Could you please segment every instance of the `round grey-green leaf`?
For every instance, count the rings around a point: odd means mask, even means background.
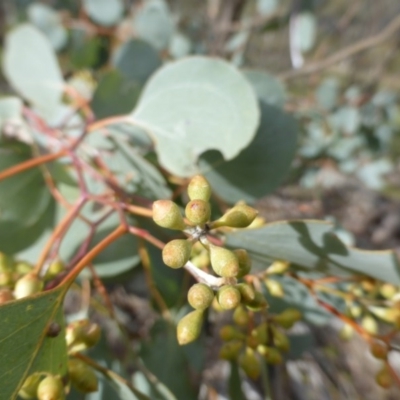
[[[64,81],[62,75],[56,56],[48,39],[36,28],[29,24],[22,24],[15,28],[6,35],[5,42],[5,48],[3,56],[3,71],[10,85],[41,112],[44,117],[50,118],[57,109],[61,101],[64,88]]]
[[[204,57],[189,57],[169,64],[160,69],[148,82],[137,105],[131,116],[134,122],[146,130],[153,138],[160,164],[173,174],[184,177],[198,173],[197,160],[200,154],[211,149],[219,150],[226,160],[233,159],[243,149],[248,146],[254,137],[259,123],[260,113],[256,97],[250,85],[237,69],[225,61]]]
[[[124,5],[122,0],[84,0],[83,5],[85,10],[92,20],[97,23],[104,26],[112,26],[116,24],[122,17],[124,12]]]

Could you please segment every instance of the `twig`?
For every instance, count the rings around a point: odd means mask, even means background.
[[[389,39],[400,27],[400,15],[391,21],[391,23],[379,33],[371,37],[359,41],[335,53],[331,56],[323,60],[305,66],[297,70],[292,70],[282,73],[279,78],[286,80],[314,73],[324,69],[367,49],[378,45]]]

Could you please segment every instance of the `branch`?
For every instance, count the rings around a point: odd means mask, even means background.
[[[284,80],[290,79],[314,73],[324,69],[328,67],[367,49],[378,45],[389,39],[400,27],[400,15],[391,21],[391,23],[379,33],[375,35],[357,42],[335,53],[331,56],[321,61],[312,63],[297,70],[291,70],[281,74],[279,77]]]

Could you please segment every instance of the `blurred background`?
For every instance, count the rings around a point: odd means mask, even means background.
[[[282,107],[297,119],[299,127],[298,146],[294,163],[283,187],[260,201],[257,206],[267,221],[295,218],[327,219],[336,225],[336,232],[345,243],[367,249],[393,248],[400,254],[400,68],[400,0],[227,0],[136,0],[56,0],[52,1],[2,0],[0,4],[0,42],[9,29],[25,20],[37,26],[49,39],[58,55],[64,75],[82,96],[91,101],[97,118],[130,112],[150,75],[163,63],[189,55],[201,54],[224,58],[247,71],[250,79],[260,83],[260,92],[265,102]],[[277,399],[371,399],[399,399],[399,389],[385,391],[376,386],[372,378],[377,364],[360,340],[354,337],[345,342],[338,334],[333,320],[332,326],[313,329],[314,344],[306,352],[274,370],[273,390]],[[206,367],[201,374],[201,383],[214,389],[215,396],[202,398],[228,398],[225,387],[226,371],[214,355],[216,343],[209,347]],[[149,325],[148,314],[124,292],[117,288],[111,295],[115,304],[125,310],[128,325],[133,325],[128,312],[134,313],[138,331]],[[0,96],[13,94],[0,71]],[[248,383],[248,399],[261,399],[257,388]],[[394,353],[394,363],[400,366],[400,358]]]

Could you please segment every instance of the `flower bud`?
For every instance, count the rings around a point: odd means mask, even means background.
[[[241,295],[242,301],[246,304],[250,303],[255,300],[256,294],[256,293],[252,286],[247,283],[240,283],[235,286],[239,291]]]
[[[263,345],[259,345],[257,348],[257,352],[263,356],[268,364],[273,365],[277,365],[282,363],[283,359],[281,354],[276,348],[270,347]]]
[[[245,352],[240,355],[238,361],[240,366],[249,378],[254,380],[258,378],[260,374],[261,370],[261,367],[260,362],[255,353],[254,350],[249,347],[246,347]]]
[[[12,257],[4,253],[0,252],[0,272],[13,271],[14,269],[14,261]]]
[[[239,262],[237,256],[231,251],[222,247],[210,245],[210,260],[212,268],[216,274],[222,277],[236,277],[240,270],[239,266]]]
[[[266,322],[264,322],[257,327],[252,330],[251,332],[251,336],[255,339],[256,339],[257,345],[263,344],[267,344],[269,337],[268,330],[268,326]]]
[[[278,281],[270,279],[265,279],[264,282],[266,286],[267,289],[272,296],[281,298],[284,297],[284,291],[282,285]]]
[[[98,380],[92,368],[82,361],[78,359],[68,359],[68,371],[71,382],[74,387],[79,391],[85,393],[96,392],[98,389]]]
[[[188,301],[191,306],[195,309],[200,310],[204,310],[211,305],[214,298],[214,293],[212,289],[207,285],[202,283],[198,283],[193,285],[190,289],[188,293]]]
[[[281,351],[286,352],[289,350],[290,344],[287,336],[273,326],[271,326],[271,328],[273,336],[273,342],[276,348]]]
[[[14,284],[14,273],[10,271],[2,271],[4,272],[0,272],[0,287],[12,287]]]
[[[388,346],[383,342],[374,340],[370,345],[370,350],[372,354],[375,358],[382,359],[387,359],[388,350]]]
[[[175,269],[183,267],[189,259],[190,257],[192,245],[191,242],[185,239],[176,239],[167,243],[164,247],[162,251],[162,258],[164,263],[168,266]]]
[[[222,216],[218,220],[211,222],[210,227],[213,229],[226,226],[236,228],[243,228],[249,226],[257,216],[258,211],[251,207],[244,204],[238,204],[231,209]]]
[[[339,332],[339,336],[342,340],[346,341],[349,340],[353,337],[354,331],[353,327],[349,324],[344,324],[340,330]]]
[[[50,280],[54,278],[62,272],[64,271],[65,267],[64,263],[59,259],[56,259],[50,264],[45,276],[45,279]]]
[[[201,175],[195,175],[191,180],[188,186],[187,192],[190,199],[191,200],[195,200],[199,199],[204,201],[206,202],[210,199],[211,195],[211,187],[209,183],[205,177]]]
[[[367,315],[363,317],[361,321],[361,325],[369,334],[376,335],[378,332],[378,325],[375,319],[370,315]]]
[[[233,317],[233,321],[238,325],[242,327],[247,327],[248,324],[250,320],[249,314],[245,307],[241,305],[240,305],[234,310]],[[243,299],[243,294],[242,297]]]
[[[217,293],[217,298],[220,305],[223,309],[227,310],[236,308],[240,303],[241,299],[240,291],[233,286],[226,285],[219,289]]]
[[[240,331],[233,326],[231,325],[225,325],[219,330],[220,338],[224,341],[230,341],[234,339],[244,339],[245,335]]]
[[[250,272],[251,268],[251,259],[247,251],[243,249],[236,249],[234,250],[233,251],[236,256],[237,256],[239,264],[239,272],[237,276],[237,278],[241,278],[248,274]]]
[[[377,374],[376,373],[375,379],[377,384],[383,388],[387,389],[391,387],[393,383],[393,379],[391,375],[390,371],[386,364],[385,364]]]
[[[219,353],[219,357],[226,360],[233,361],[237,359],[242,348],[244,344],[243,341],[239,340],[231,340],[231,341],[224,343],[221,348]]]
[[[397,290],[395,286],[391,284],[387,283],[383,283],[380,288],[379,291],[381,295],[385,298],[390,300],[397,292]]]
[[[177,337],[179,345],[185,345],[190,343],[196,340],[200,336],[203,319],[203,311],[198,310],[194,310],[182,318],[179,322],[177,326]]]
[[[12,292],[11,289],[7,288],[4,288],[0,289],[0,305],[4,304],[15,299]]]
[[[153,203],[153,219],[155,223],[162,227],[172,229],[178,230],[182,230],[186,227],[178,206],[170,200],[158,200]]]
[[[275,261],[270,265],[266,271],[267,274],[281,274],[287,271],[290,265],[290,263],[286,261],[276,260],[278,261]]]
[[[41,378],[41,374],[39,373],[34,373],[26,378],[23,384],[18,393],[19,396],[24,399],[36,399],[37,397],[37,391]]]
[[[39,384],[37,390],[37,396],[38,400],[65,400],[65,393],[63,384],[60,378],[56,376],[49,375],[43,379]]]
[[[245,303],[248,309],[249,309],[252,311],[258,311],[267,307],[269,305],[268,304],[262,293],[258,292],[255,292],[255,296],[254,300],[250,301]]]
[[[186,206],[185,210],[185,214],[188,220],[192,223],[196,225],[200,225],[205,223],[210,220],[211,210],[210,205],[207,201],[199,200],[201,199],[196,199],[190,201]]]
[[[273,316],[273,321],[280,325],[281,326],[286,329],[290,329],[297,321],[301,320],[302,316],[302,314],[296,309],[292,308],[288,308],[279,314]]]
[[[43,288],[43,281],[37,277],[37,275],[33,273],[29,273],[22,277],[16,282],[14,290],[14,295],[16,299],[20,299],[34,294],[40,292]]]
[[[18,261],[15,265],[15,271],[20,275],[25,275],[29,273],[33,270],[33,266],[31,263],[24,261]]]
[[[76,352],[81,351],[94,346],[100,340],[101,332],[99,325],[87,319],[77,320],[70,323],[66,328],[66,342],[70,352]]]

